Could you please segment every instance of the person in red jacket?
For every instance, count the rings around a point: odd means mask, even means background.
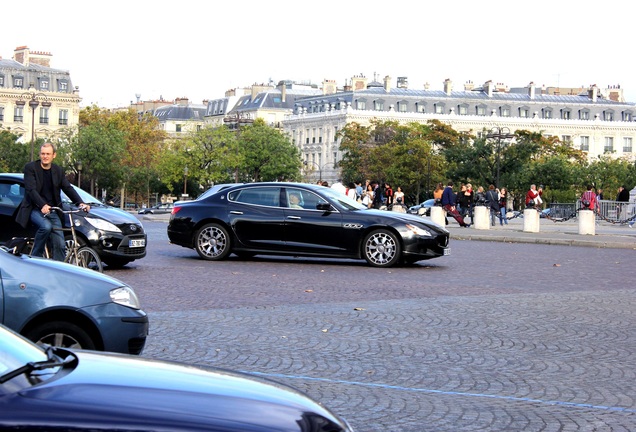
[[[532,184],[529,190],[526,195],[525,204],[527,208],[534,208],[538,209],[543,202],[541,197],[543,191],[541,187],[537,190],[536,185]]]

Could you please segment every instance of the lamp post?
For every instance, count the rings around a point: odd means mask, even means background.
[[[36,109],[40,104],[40,99],[42,106],[47,108],[51,106],[51,102],[49,102],[47,96],[43,93],[36,92],[32,83],[29,88],[29,91],[25,92],[20,96],[20,100],[16,101],[16,105],[24,107],[26,103],[25,100],[28,100],[32,112],[31,127],[31,161],[35,160],[34,159],[34,153],[35,131],[35,113]]]
[[[236,130],[237,144],[237,152],[238,150],[238,140],[240,136],[240,129],[241,125],[251,124],[255,121],[251,117],[249,113],[240,112],[236,112],[227,116],[223,120],[226,125],[231,128],[235,126]],[[238,166],[236,166],[234,175],[236,184],[239,182],[239,175]]]
[[[80,189],[81,187],[81,172],[83,167],[81,161],[77,161],[76,163],[76,167],[78,171],[78,178],[77,185]]]
[[[497,139],[497,148],[496,161],[497,165],[496,180],[496,187],[499,188],[500,168],[500,156],[502,140],[513,139],[515,136],[514,134],[510,133],[510,129],[506,127],[493,127],[490,132],[486,136],[486,138],[493,139]]]
[[[323,181],[322,173],[324,168],[328,165],[333,164],[335,168],[336,166],[334,162],[327,162],[322,165],[320,165],[314,161],[308,160],[303,161],[303,163],[305,167],[310,163],[314,165],[318,168],[319,172],[319,180]]]
[[[187,164],[184,168],[184,193],[183,191],[184,198],[187,194],[187,181],[188,169]]]

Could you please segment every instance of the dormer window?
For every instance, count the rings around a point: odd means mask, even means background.
[[[64,93],[68,91],[68,82],[65,80],[58,80],[58,92],[64,92]]]
[[[13,87],[16,88],[23,88],[24,86],[24,78],[21,76],[14,76],[13,79]]]
[[[0,75],[0,87],[4,87],[4,75]]]
[[[42,91],[48,91],[49,89],[49,81],[48,77],[40,77],[39,79],[38,77],[39,85],[39,89]]]

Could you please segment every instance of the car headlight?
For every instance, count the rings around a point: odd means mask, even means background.
[[[104,231],[117,232],[121,233],[121,231],[118,227],[111,223],[103,219],[87,217],[85,219],[89,224],[98,229]]]
[[[432,237],[432,236],[431,232],[420,227],[411,224],[407,224],[405,225],[408,230],[408,232],[414,234],[412,235],[427,236]]]
[[[140,303],[138,298],[132,288],[126,286],[122,286],[122,287],[111,290],[110,293],[111,300],[115,303],[128,307],[135,309],[140,309]]]

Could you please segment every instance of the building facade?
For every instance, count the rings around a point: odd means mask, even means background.
[[[77,126],[79,121],[79,104],[81,100],[78,87],[73,87],[69,71],[49,67],[53,56],[47,52],[31,51],[26,45],[15,49],[12,60],[0,58],[0,127],[22,136],[25,143],[40,138],[54,138],[64,130]]]
[[[512,133],[520,129],[556,137],[587,153],[589,160],[605,154],[633,160],[636,154],[633,146],[636,139],[636,104],[623,101],[621,89],[614,87],[603,90],[593,86],[580,92],[570,89],[565,92],[538,88],[532,83],[522,89],[510,89],[503,85],[489,81],[479,88],[468,82],[461,91],[454,91],[450,79],[443,82],[443,90],[430,90],[427,86],[420,90],[409,89],[407,78],[399,77],[395,88],[390,77],[385,77],[384,82],[369,81],[363,76],[355,76],[342,90],[297,100],[293,110],[283,121],[283,129],[300,149],[306,166],[319,170],[328,181],[337,178],[336,164],[342,158],[336,133],[349,123],[356,122],[367,127],[375,119],[383,121],[396,121],[404,124],[414,122],[424,123],[433,119],[446,123],[458,131],[470,132],[476,135],[487,133],[494,128],[507,128]]]

